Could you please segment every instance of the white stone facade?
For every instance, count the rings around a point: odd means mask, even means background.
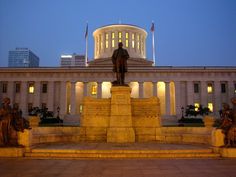
[[[45,105],[48,109],[56,114],[58,105],[60,108],[60,113],[62,117],[66,115],[80,115],[82,107],[82,101],[85,96],[90,96],[100,98],[106,98],[110,97],[110,93],[111,83],[114,79],[114,75],[110,68],[88,67],[86,68],[40,68],[28,69],[14,68],[1,68],[0,73],[0,101],[5,97],[9,97],[13,103],[17,103],[25,116],[29,106],[41,106]],[[154,96],[159,96],[161,103],[161,112],[162,116],[174,116],[181,117],[181,107],[186,107],[186,105],[198,103],[207,106],[212,103],[213,111],[217,116],[222,103],[226,102],[230,103],[230,99],[236,95],[236,67],[150,67],[148,68],[130,67],[129,71],[127,74],[126,81],[132,89],[131,96],[135,98],[146,98]],[[29,86],[35,87],[33,93],[29,93]],[[209,83],[212,87],[212,92],[208,94],[208,87]],[[199,87],[196,91],[194,87]],[[199,86],[194,86],[196,84]]]

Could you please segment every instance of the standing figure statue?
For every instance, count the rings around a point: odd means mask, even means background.
[[[10,144],[11,130],[12,113],[12,108],[10,106],[10,99],[8,98],[4,98],[2,104],[2,108],[0,108],[0,144],[3,145],[8,145]]]
[[[232,123],[231,126],[226,135],[227,137],[227,142],[226,146],[235,146],[236,144],[236,97],[235,97],[231,99],[231,101],[233,105],[232,114],[231,112],[232,117],[231,115],[232,119]]]
[[[116,79],[118,79],[114,82],[112,83],[115,85],[125,85],[125,72],[127,72],[127,61],[129,57],[128,51],[127,50],[122,48],[123,46],[122,42],[119,42],[118,47],[113,53],[112,58],[113,68],[113,72],[117,73],[116,74]]]
[[[236,142],[236,98],[232,98],[231,101],[233,105],[233,109],[230,109],[230,106],[228,104],[224,103],[223,104],[223,109],[221,113],[221,122],[220,127],[225,135],[225,146],[228,147],[233,145],[234,146]]]

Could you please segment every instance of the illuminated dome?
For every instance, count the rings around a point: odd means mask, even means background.
[[[121,24],[114,24],[112,25],[104,26],[95,30],[93,34],[95,47],[94,48],[94,57],[95,59],[104,58],[108,58],[112,56],[113,52],[117,47],[118,49],[118,43],[121,42],[123,43],[123,48],[127,49],[131,58],[146,58],[146,42],[147,32],[143,29],[139,27],[131,25]]]

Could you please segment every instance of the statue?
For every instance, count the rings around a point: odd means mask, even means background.
[[[23,132],[25,128],[26,129],[30,129],[28,121],[22,117],[22,114],[17,105],[14,105],[13,108],[10,106],[10,99],[6,97],[6,98],[3,99],[2,108],[0,108],[0,145],[6,146],[11,145],[17,145],[17,133],[15,132],[19,131]]]
[[[10,106],[10,99],[8,98],[4,98],[2,104],[2,108],[0,108],[0,144],[3,145],[9,145],[10,143],[10,135],[11,137],[10,131],[12,116],[11,112],[12,110]]]
[[[225,135],[225,147],[234,146],[236,142],[236,98],[232,98],[231,101],[233,105],[233,109],[230,109],[230,107],[227,103],[223,103],[223,109],[220,114],[221,116],[221,120],[220,127]]]
[[[116,78],[117,80],[113,82],[113,85],[125,85],[124,81],[125,79],[125,72],[127,72],[127,61],[129,57],[128,51],[127,50],[122,48],[123,46],[122,42],[121,41],[118,45],[118,49],[116,49],[113,53],[112,58],[113,68],[113,72],[117,73],[116,74]]]

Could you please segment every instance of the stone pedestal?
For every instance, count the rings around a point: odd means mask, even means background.
[[[132,123],[131,102],[130,96],[131,90],[131,88],[124,86],[116,86],[111,88],[111,111],[109,123],[107,131],[107,142],[116,143],[122,143],[135,142],[135,135]]]
[[[30,125],[30,127],[38,127],[39,125],[40,120],[39,116],[28,116],[28,120]]]
[[[224,146],[225,142],[224,144],[225,135],[223,134],[222,129],[213,129],[212,134],[211,138],[212,136],[212,146],[217,147],[219,147]]]

